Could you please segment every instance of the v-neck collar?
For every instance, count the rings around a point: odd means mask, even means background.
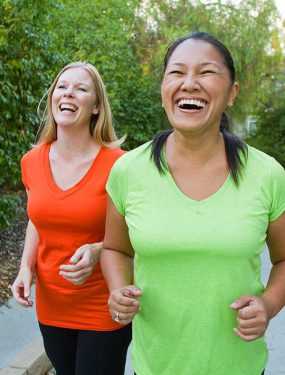
[[[167,160],[165,146],[163,149],[162,157],[163,157],[166,169],[166,174],[167,178],[171,185],[173,190],[186,202],[190,203],[194,205],[202,205],[207,204],[213,200],[213,201],[216,199],[225,192],[232,183],[232,177],[230,172],[228,173],[226,177],[222,183],[215,192],[212,193],[208,196],[204,198],[199,200],[195,199],[183,192],[176,182],[172,174]]]
[[[51,143],[44,145],[43,156],[43,160],[42,160],[45,173],[46,180],[50,190],[54,193],[57,198],[62,199],[69,195],[74,193],[88,182],[93,174],[94,169],[95,169],[97,164],[102,157],[102,155],[104,152],[104,147],[102,146],[93,161],[91,165],[83,177],[78,180],[74,185],[69,188],[65,190],[61,189],[56,183],[53,176],[50,163],[49,156],[51,145]]]

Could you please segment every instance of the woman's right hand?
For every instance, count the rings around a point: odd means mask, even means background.
[[[139,310],[140,305],[139,298],[142,294],[141,290],[133,285],[129,285],[124,287],[115,289],[111,292],[108,302],[110,312],[113,320],[121,324],[125,325],[130,323],[133,319],[136,314]]]
[[[33,277],[33,273],[31,269],[28,267],[23,267],[23,265],[20,269],[18,274],[14,282],[11,287],[12,292],[14,297],[17,302],[23,306],[27,307],[31,307],[33,305],[33,301],[30,298],[31,290],[31,286]]]

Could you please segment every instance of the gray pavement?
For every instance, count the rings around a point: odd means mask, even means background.
[[[0,309],[0,369],[9,365],[17,354],[35,338],[40,336],[33,309],[26,309],[19,306],[13,300],[9,300],[9,308],[3,305]],[[281,313],[271,321],[267,334],[267,340],[269,351],[269,359],[265,375],[285,375],[285,310],[283,309]],[[265,251],[262,256],[262,278],[265,283],[269,275],[270,261],[267,252]],[[130,355],[128,355],[126,367],[125,375],[132,375]]]
[[[36,319],[32,308],[24,308],[17,304],[12,298],[8,303],[8,307],[3,305],[0,309],[0,369],[9,365],[19,351],[20,352],[25,347],[30,344],[32,340],[40,336]]]

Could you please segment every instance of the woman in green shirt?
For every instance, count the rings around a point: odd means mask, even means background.
[[[101,264],[110,289],[109,306],[113,319],[127,325],[133,318],[133,365],[137,375],[260,375],[266,366],[267,352],[263,336],[270,319],[285,305],[285,173],[283,168],[271,157],[247,145],[229,131],[226,108],[233,105],[239,90],[235,77],[234,63],[228,49],[219,41],[207,33],[195,33],[175,41],[167,51],[161,88],[162,103],[172,129],[159,134],[151,141],[126,154],[118,160],[112,170],[107,186],[110,198]],[[260,256],[267,240],[273,265],[268,283],[265,289],[260,280]]]

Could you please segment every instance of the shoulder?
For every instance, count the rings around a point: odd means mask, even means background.
[[[125,151],[120,148],[116,147],[117,148],[107,147],[103,146],[104,156],[115,160],[121,157],[127,151]]]
[[[123,155],[124,155],[125,151],[119,148],[115,148],[107,147],[103,146],[101,151],[98,156],[98,161],[100,164],[101,168],[107,171],[111,171],[110,170],[116,161]]]
[[[48,146],[48,144],[40,144],[42,145],[37,145],[35,146],[30,150],[26,153],[25,153],[21,159],[21,164],[22,180],[24,184],[27,189],[30,189],[32,182],[33,176],[40,175],[39,171],[41,171],[42,162],[41,164],[42,157],[44,150],[46,150]]]
[[[248,161],[251,166],[255,168],[259,171],[261,170],[263,171],[272,172],[273,170],[282,171],[284,172],[284,169],[282,165],[273,157],[260,150],[257,149],[251,146],[248,146]]]
[[[248,146],[248,156],[245,169],[245,173],[254,186],[262,185],[264,189],[266,188],[272,188],[273,185],[280,184],[285,184],[285,171],[282,165],[273,157],[253,147]]]
[[[39,158],[42,153],[48,146],[48,144],[44,143],[46,144],[42,144],[34,146],[27,152],[22,156],[21,160],[21,164],[24,165],[28,163],[31,163],[38,162]]]
[[[118,170],[118,169],[126,171],[131,169],[132,170],[137,170],[137,168],[145,164],[150,161],[150,153],[151,147],[150,149],[151,142],[147,142],[136,148],[132,150],[127,152],[115,162],[114,168]]]

